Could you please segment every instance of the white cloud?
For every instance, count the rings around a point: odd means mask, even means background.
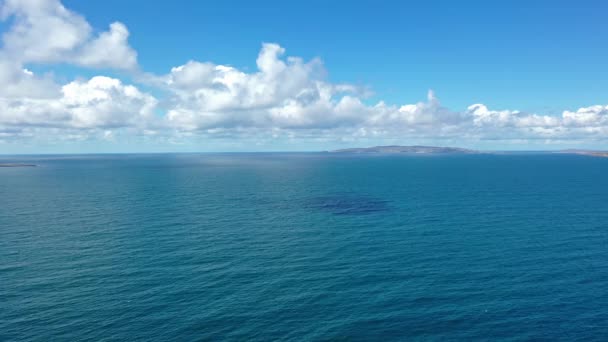
[[[119,80],[101,76],[97,76],[86,82],[74,81],[62,87],[63,96],[60,101],[71,115],[70,124],[75,127],[116,127],[146,125],[153,119],[153,112],[157,103],[156,99],[150,95],[143,93],[131,85],[125,85]]]
[[[90,25],[82,16],[67,9],[57,0],[7,0],[0,2],[0,19],[10,24],[2,36],[2,46],[0,50],[0,129],[5,137],[30,137],[44,133],[45,129],[61,136],[56,130],[62,129],[66,136],[87,136],[86,130],[94,130],[106,127],[147,127],[154,121],[153,112],[157,102],[152,96],[142,93],[135,86],[123,84],[120,80],[102,76],[94,77],[87,81],[75,80],[63,85],[57,83],[52,73],[38,75],[26,67],[31,64],[71,63],[77,65],[94,68],[133,69],[137,67],[136,52],[127,44],[128,31],[122,23],[111,23],[110,30],[95,35]],[[81,133],[66,132],[75,129]]]
[[[279,59],[285,50],[276,44],[264,44],[256,62],[260,72],[248,74],[230,66],[192,61],[172,69],[170,74],[166,76],[166,83],[174,94],[180,110],[187,110],[205,116],[209,113],[226,112],[242,110],[259,110],[279,106],[286,100],[293,99],[300,101],[314,101],[328,91],[331,86],[318,80],[318,73],[322,72],[322,65],[317,59],[307,63],[298,58]]]
[[[44,75],[40,77],[33,74],[30,70],[23,68],[20,64],[5,58],[0,54],[0,97],[11,98],[28,97],[43,98],[56,96],[60,91],[60,87],[55,83],[50,75]]]
[[[138,127],[148,126],[154,119],[154,110],[158,100],[140,91],[132,85],[124,85],[120,80],[102,76],[98,76],[86,81],[73,81],[61,87],[61,95],[56,98],[0,98],[0,125],[17,127],[22,126],[79,128]]]
[[[248,73],[229,66],[203,62],[192,61],[174,68],[163,78],[173,97],[167,115],[168,124],[182,130],[224,129],[237,127],[293,129],[327,129],[344,127],[391,131],[396,133],[419,129],[427,132],[438,131],[439,126],[450,127],[460,125],[466,120],[467,114],[451,111],[441,106],[433,92],[429,91],[427,102],[400,106],[393,106],[380,102],[374,105],[365,104],[357,87],[350,85],[328,83],[323,77],[326,73],[320,60],[316,59],[306,62],[299,58],[291,57],[283,58],[285,50],[277,44],[264,44],[256,61],[259,71]]]
[[[101,68],[134,69],[137,65],[137,54],[128,44],[127,40],[129,33],[125,25],[117,22],[110,25],[110,30],[99,34],[95,37],[91,27],[84,17],[67,9],[57,0],[5,0],[0,6],[0,18],[5,21],[12,18],[12,24],[9,30],[2,35],[3,45],[2,52],[6,58],[24,63],[46,63],[67,62],[88,67]]]
[[[604,106],[596,105],[597,106],[586,107],[578,109],[576,112],[566,111],[563,114],[563,119],[565,124],[572,126],[583,127],[587,126],[589,127],[608,126],[608,106]]]
[[[127,40],[129,35],[129,32],[125,25],[119,22],[115,22],[110,25],[110,31],[100,33],[96,39],[90,41],[82,47],[81,51],[76,57],[75,62],[86,67],[101,67],[123,69],[134,69],[137,65],[137,54],[128,44]]]

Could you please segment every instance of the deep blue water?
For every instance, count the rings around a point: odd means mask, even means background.
[[[178,154],[170,155],[117,155],[0,157],[0,162],[35,162],[36,168],[0,168],[0,341],[294,340],[608,340],[608,158],[562,155],[344,156],[325,154]]]

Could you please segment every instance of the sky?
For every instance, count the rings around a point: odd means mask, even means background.
[[[601,1],[304,1],[154,1],[0,0],[0,154],[52,153],[260,151],[307,151],[390,144],[421,144],[501,150],[552,150],[566,148],[608,149],[608,24],[605,19],[608,3]]]

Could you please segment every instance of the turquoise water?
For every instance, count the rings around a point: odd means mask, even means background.
[[[363,156],[342,156],[326,154],[178,154],[170,155],[120,155],[0,157],[0,162],[35,162],[36,168],[0,168],[0,341],[299,340],[608,340],[608,159],[566,155]]]

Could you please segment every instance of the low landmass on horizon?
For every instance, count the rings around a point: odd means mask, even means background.
[[[380,146],[357,148],[350,148],[327,151],[331,153],[344,153],[367,154],[466,154],[489,153],[498,153],[502,154],[512,152],[510,151],[480,151],[457,147],[428,146],[416,145],[411,146],[391,145],[386,146]],[[608,151],[583,150],[579,149],[565,149],[567,150],[551,151],[537,151],[540,152],[566,154],[573,154],[597,157],[608,157]]]
[[[477,151],[463,148],[451,147],[422,146],[417,145],[410,146],[388,145],[390,146],[377,146],[365,148],[349,148],[329,151],[333,153],[405,153],[428,154],[467,154],[478,153]]]
[[[577,150],[573,149],[571,150],[564,150],[557,152],[559,153],[570,154],[574,154],[590,156],[597,157],[604,157],[604,158],[608,157],[608,151],[604,151],[584,150]]]

